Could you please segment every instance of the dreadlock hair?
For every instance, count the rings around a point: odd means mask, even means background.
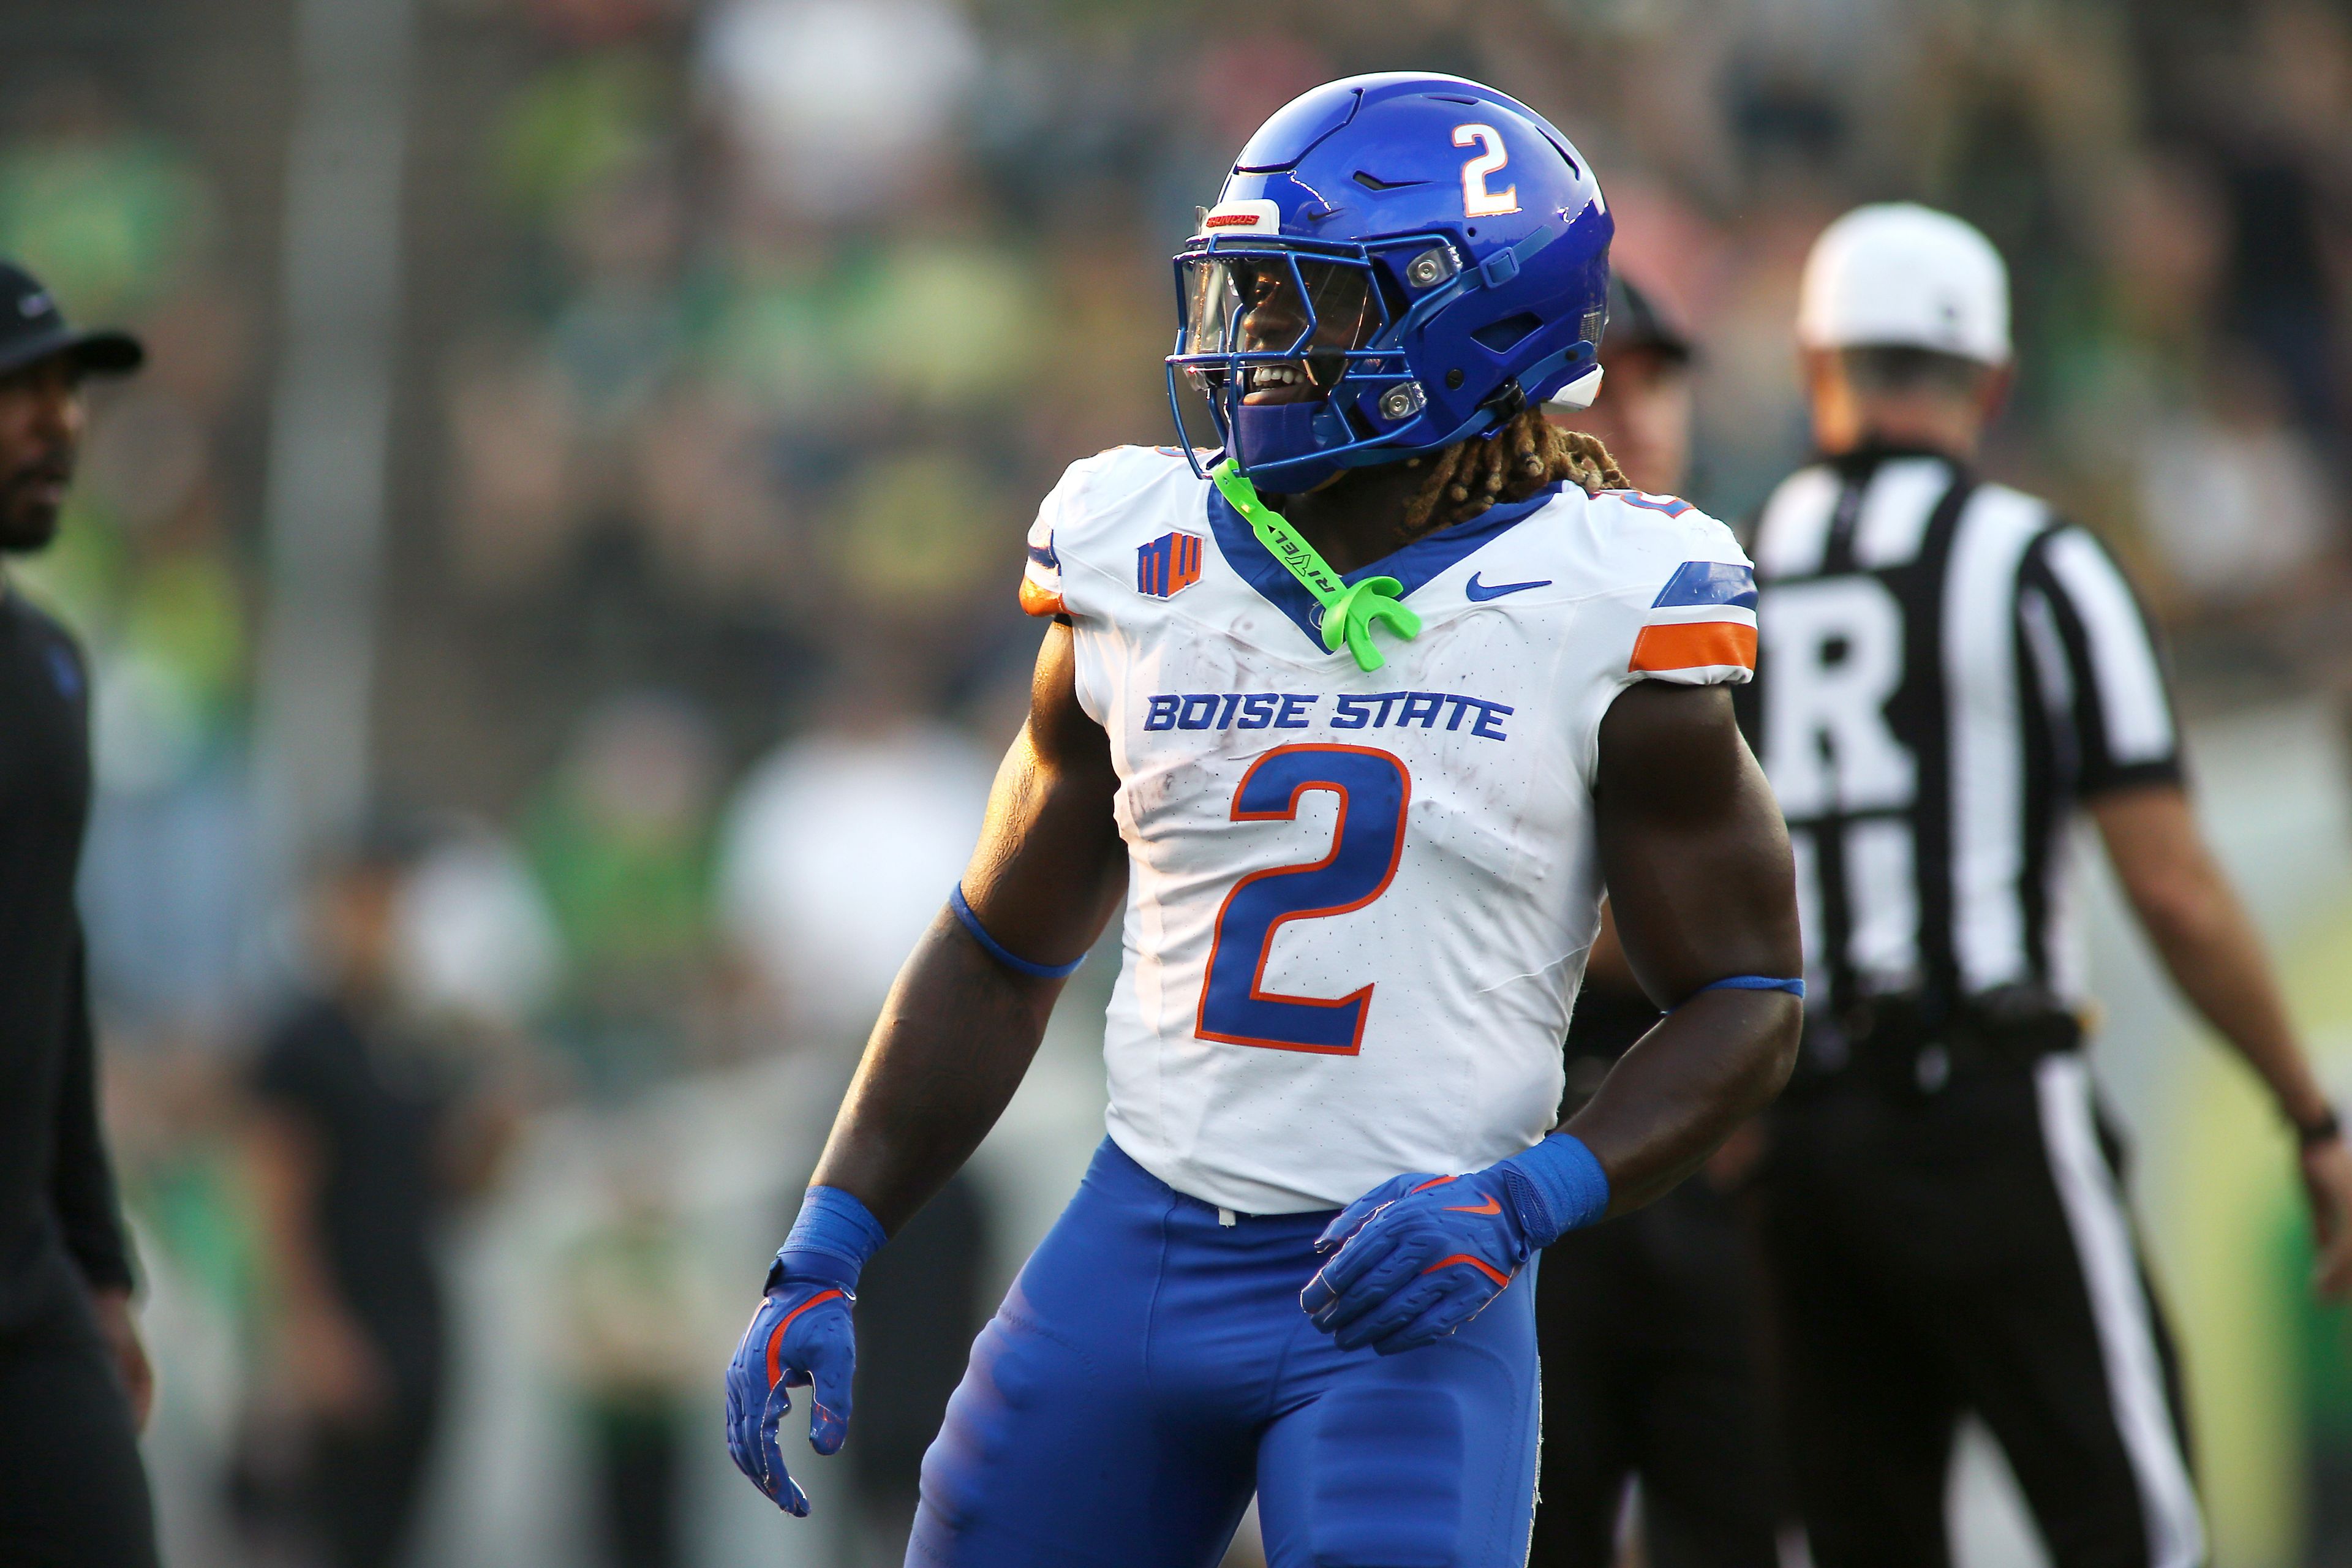
[[[1598,437],[1559,428],[1545,420],[1540,407],[1526,407],[1488,437],[1466,439],[1424,458],[1408,459],[1410,466],[1428,465],[1431,471],[1407,504],[1404,521],[1412,537],[1474,519],[1496,504],[1522,501],[1558,481],[1569,481],[1590,492],[1632,487]]]

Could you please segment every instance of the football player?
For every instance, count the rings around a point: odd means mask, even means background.
[[[1790,1066],[1802,989],[1790,855],[1777,809],[1735,725],[1727,684],[1748,678],[1754,647],[1750,566],[1726,529],[1677,500],[1626,490],[1600,446],[1546,426],[1542,404],[1595,389],[1612,223],[1591,169],[1557,130],[1516,100],[1461,79],[1399,73],[1329,83],[1286,105],[1253,137],[1176,265],[1180,324],[1169,385],[1204,393],[1223,449],[1118,447],[1072,466],[1032,529],[1023,603],[1048,619],[1027,724],[1002,766],[980,847],[894,988],[726,1382],[735,1461],[785,1510],[806,1511],[777,1444],[789,1388],[812,1383],[811,1444],[830,1454],[847,1432],[858,1269],[981,1142],[1025,1071],[1064,979],[1123,903],[1125,955],[1107,1021],[1109,1131],[1077,1193],[981,1336],[925,1465],[912,1564],[1213,1564],[1255,1490],[1273,1564],[1518,1564],[1527,1552],[1538,1427],[1531,1259],[1560,1234],[1668,1191],[1775,1091]],[[1606,887],[1632,968],[1667,1014],[1560,1128],[1561,1038]]]

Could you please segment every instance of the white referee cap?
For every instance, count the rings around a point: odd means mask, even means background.
[[[1813,244],[1802,277],[1796,335],[1805,347],[1833,349],[1873,346],[1919,347],[1995,365],[2011,358],[2007,271],[1999,252],[1980,231],[1959,218],[1911,202],[1859,206],[1831,224]]]

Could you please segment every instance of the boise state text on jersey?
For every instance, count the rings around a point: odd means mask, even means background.
[[[1398,726],[1437,727],[1440,715],[1446,715],[1445,730],[1458,730],[1470,716],[1470,733],[1495,740],[1507,740],[1499,721],[1515,711],[1510,705],[1455,692],[1391,691],[1366,695],[1344,694],[1331,699],[1328,716],[1316,711],[1327,700],[1323,694],[1258,692],[1157,693],[1147,698],[1146,730],[1309,729],[1321,725],[1336,730],[1386,729],[1393,713]]]

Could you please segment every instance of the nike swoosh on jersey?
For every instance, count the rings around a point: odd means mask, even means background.
[[[1465,585],[1465,594],[1472,602],[1486,602],[1507,595],[1550,584],[1553,580],[1547,579],[1488,585],[1481,583],[1479,574],[1474,572]]]

